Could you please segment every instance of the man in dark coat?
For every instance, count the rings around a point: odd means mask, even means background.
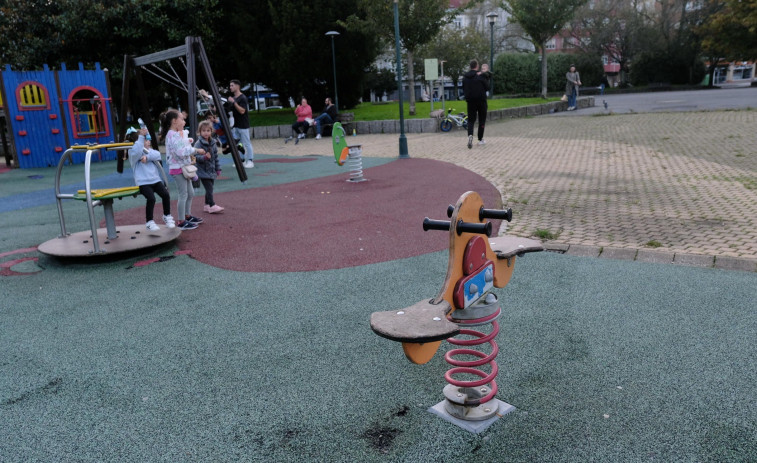
[[[486,93],[489,89],[488,80],[481,73],[477,60],[470,61],[470,70],[463,77],[463,90],[467,105],[467,110],[469,118],[468,123],[468,139],[467,146],[471,150],[473,142],[473,128],[477,118],[479,122],[477,133],[479,145],[485,145],[484,135],[485,125],[488,107],[486,97]]]

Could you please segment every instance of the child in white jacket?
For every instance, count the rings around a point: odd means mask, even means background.
[[[133,172],[135,183],[139,188],[140,193],[146,198],[146,228],[151,231],[156,231],[160,229],[153,219],[154,209],[156,202],[155,194],[161,197],[163,210],[163,221],[168,228],[172,228],[176,226],[170,210],[170,194],[163,183],[157,165],[152,161],[161,161],[161,156],[160,152],[151,148],[151,142],[145,138],[147,132],[146,128],[138,130],[131,128],[127,130],[125,139],[134,143],[129,152],[129,159]]]

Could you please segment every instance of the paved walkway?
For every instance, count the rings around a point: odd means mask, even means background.
[[[573,117],[542,117],[493,122],[487,128],[486,145],[467,150],[465,133],[459,130],[444,134],[407,134],[410,157],[448,161],[484,176],[501,192],[505,204],[514,209],[514,218],[507,232],[519,236],[540,236],[553,249],[577,255],[588,255],[753,271],[757,270],[757,197],[756,110],[681,112],[583,115],[578,111]],[[282,139],[256,140],[255,148],[257,152],[298,156],[309,154],[332,155],[330,140],[305,140],[298,145],[284,144]],[[398,134],[384,135],[362,135],[348,141],[363,144],[363,156],[395,156],[398,152]]]

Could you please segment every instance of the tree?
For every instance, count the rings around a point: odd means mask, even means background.
[[[277,38],[278,44],[273,48],[275,52],[263,77],[282,93],[296,97],[301,93],[313,95],[320,101],[326,96],[334,96],[333,70],[331,40],[325,33],[333,29],[341,34],[335,40],[336,65],[338,98],[342,107],[353,107],[359,101],[364,71],[373,61],[376,55],[378,42],[370,36],[359,31],[344,30],[337,22],[358,10],[352,0],[312,0],[305,2],[298,0],[281,0],[275,3],[270,1],[268,10],[272,28],[271,34]],[[306,16],[311,26],[305,28],[300,20]]]
[[[61,35],[55,25],[55,18],[60,12],[60,7],[57,3],[44,0],[5,0],[0,8],[0,62],[21,69],[42,69],[42,64],[51,63],[63,42]]]
[[[645,18],[644,9],[639,0],[599,0],[580,8],[571,22],[568,32],[574,46],[586,53],[599,57],[606,56],[609,61],[618,63],[620,67],[620,82],[626,82],[628,78],[629,66],[635,55],[644,50],[654,49],[655,37],[656,33],[648,26]]]
[[[275,3],[268,0],[118,0],[3,0],[0,4],[0,59],[5,63],[24,69],[39,69],[45,63],[53,65],[62,61],[71,63],[82,62],[89,65],[97,60],[111,71],[111,77],[119,81],[125,55],[142,55],[183,45],[185,36],[201,36],[216,79],[224,84],[233,77],[246,82],[262,82],[284,96],[305,94],[316,101],[334,92],[330,40],[322,34],[335,28],[344,34],[336,40],[338,87],[340,105],[350,107],[359,100],[363,71],[375,58],[377,40],[372,37],[340,30],[337,21],[357,12],[357,7],[352,0],[284,0]],[[162,95],[159,84],[153,91]],[[118,88],[121,82],[114,82],[113,87]]]
[[[544,99],[547,94],[547,60],[545,43],[566,26],[567,22],[574,16],[576,10],[588,0],[505,0],[501,5],[524,30],[537,50],[541,50],[542,58],[541,93]]]
[[[3,63],[25,69],[40,69],[43,64],[55,65],[59,62],[82,62],[88,64],[99,62],[119,76],[124,54],[145,54],[183,44],[186,35],[202,36],[206,41],[206,46],[213,43],[213,27],[219,16],[217,5],[218,0],[186,0],[180,3],[168,0],[136,0],[129,2],[116,2],[105,0],[57,0],[53,2],[37,0],[5,0],[0,11],[0,57]],[[196,17],[202,17],[206,21],[197,21]]]
[[[752,59],[757,58],[757,5],[753,2],[740,2],[736,0],[706,0],[704,7],[711,11],[707,21],[704,21],[695,28],[695,32],[701,39],[702,50],[708,61],[709,86],[714,86],[714,73],[721,59],[735,60]]]
[[[416,113],[415,101],[414,55],[419,48],[430,41],[438,32],[442,26],[450,21],[451,17],[447,11],[449,6],[449,0],[402,0],[398,2],[400,41],[407,54],[407,74],[410,87],[409,112],[412,116]],[[361,31],[384,39],[386,45],[394,42],[394,25],[393,6],[391,1],[359,0],[358,4],[360,13],[351,16],[343,23],[348,30]]]
[[[465,29],[459,29],[443,28],[430,42],[419,49],[418,55],[427,58],[437,58],[445,61],[444,66],[445,74],[451,78],[455,88],[454,95],[458,95],[458,84],[464,73],[468,71],[470,60],[475,58],[480,61],[489,54],[489,40],[479,31],[470,27]]]
[[[376,98],[380,99],[385,93],[389,93],[397,89],[397,78],[394,72],[386,69],[382,70],[376,68],[375,65],[371,65],[366,72],[365,75],[363,91],[363,101],[370,101],[371,91],[375,94]]]

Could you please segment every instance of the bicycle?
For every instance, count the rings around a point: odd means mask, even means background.
[[[450,108],[447,115],[441,120],[440,127],[441,131],[445,132],[449,132],[453,127],[453,123],[460,127],[467,128],[468,124],[468,116],[462,112],[457,115],[452,115],[453,108]]]

